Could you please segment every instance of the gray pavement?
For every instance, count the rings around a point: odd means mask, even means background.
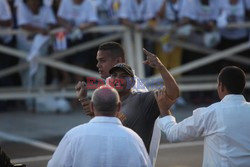
[[[12,160],[12,162],[19,163],[23,163],[27,165],[27,167],[44,167],[47,163],[60,140],[67,131],[75,126],[89,121],[90,118],[82,113],[80,109],[66,114],[46,113],[32,113],[25,111],[18,111],[0,112],[0,144],[2,148]],[[164,135],[162,135],[161,145],[159,150],[158,157],[156,164],[156,167],[200,167],[202,163],[203,145],[202,141],[197,141],[189,143],[171,144],[166,141]],[[192,110],[196,107],[188,105],[184,107],[178,107],[173,110],[173,115],[175,115],[178,122],[192,114]]]

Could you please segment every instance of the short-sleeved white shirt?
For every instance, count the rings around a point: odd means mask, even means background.
[[[73,0],[62,0],[57,14],[60,17],[71,22],[72,23],[76,26],[78,26],[81,24],[91,22],[96,22],[98,21],[97,14],[96,6],[89,0],[84,0],[80,5],[74,4]]]
[[[218,3],[220,3],[216,0],[211,0],[209,1],[209,5],[202,5],[200,1],[201,0],[184,0],[183,2],[183,6],[180,12],[180,18],[186,17],[190,19],[194,20],[200,23],[213,20],[216,20],[219,14],[219,10]]]
[[[0,20],[5,20],[3,21],[7,20],[11,20],[11,13],[7,0],[0,0]]]
[[[53,2],[53,0],[43,0],[43,4],[48,6],[52,6]],[[17,7],[24,2],[22,1],[24,0],[15,0],[14,2],[14,6]]]
[[[174,4],[169,1],[166,3],[165,10],[164,18],[162,22],[164,23],[168,22],[167,23],[170,21],[177,21],[180,17],[180,11],[182,10],[182,6],[184,1],[182,0],[177,0],[175,4],[174,2]]]
[[[95,5],[97,10],[98,20],[98,24],[101,25],[117,24],[118,22],[118,15],[120,7],[120,0],[95,0],[93,1]]]
[[[157,16],[157,14],[161,8],[162,4],[163,4],[164,0],[150,0],[151,6],[155,6],[152,8],[154,16]]]
[[[221,10],[225,11],[227,16],[227,20],[229,24],[232,23],[241,23],[245,21],[245,8],[243,0],[239,0],[237,4],[233,5],[232,6],[229,2],[229,0],[223,0],[220,5]],[[247,37],[247,30],[242,28],[238,28],[240,29],[222,29],[221,31],[221,35],[226,38],[231,39],[238,39],[242,38]]]
[[[244,0],[245,2],[244,1],[245,7],[248,11],[249,9],[250,11],[250,1],[248,0]]]
[[[17,20],[18,26],[24,25],[27,24],[31,24],[31,25],[39,27],[44,28],[48,27],[49,24],[55,24],[56,22],[56,21],[55,17],[51,8],[47,6],[42,6],[40,9],[38,14],[37,15],[33,14],[29,8],[28,8],[26,4],[22,3],[24,4],[20,4],[20,5],[17,9]]]
[[[139,22],[144,22],[154,17],[154,12],[153,12],[151,4],[149,0],[142,0],[142,1],[139,5],[136,0],[121,0],[121,7],[119,15],[119,18],[124,19],[128,19],[129,21],[136,22],[141,21]]]
[[[17,22],[18,26],[26,25],[27,24],[38,27],[43,28],[48,28],[49,24],[55,24],[56,22],[56,20],[52,10],[51,7],[45,5],[41,7],[40,8],[39,12],[37,15],[33,14],[26,4],[24,3],[22,3],[18,5],[17,10]],[[27,36],[21,34],[19,35],[18,36],[18,42],[28,43],[26,42],[28,42],[27,37]]]
[[[0,0],[0,20],[4,21],[11,20],[12,18],[11,11],[8,4],[7,0]],[[8,35],[3,35],[5,36],[0,36],[0,40],[1,38],[4,42],[8,42],[10,41],[12,37]],[[0,30],[5,28],[6,27],[1,27],[0,25]]]

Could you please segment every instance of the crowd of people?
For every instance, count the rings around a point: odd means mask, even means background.
[[[29,60],[30,68],[20,71],[18,76],[14,75],[0,78],[0,86],[13,85],[21,85],[25,88],[36,87],[40,87],[46,84],[55,82],[65,86],[84,79],[84,76],[75,75],[71,75],[67,72],[49,69],[43,65],[35,63],[35,56],[46,56],[51,53],[65,50],[73,46],[87,42],[92,39],[105,35],[100,33],[85,33],[85,30],[95,26],[112,25],[123,25],[129,27],[133,31],[149,31],[159,35],[159,32],[154,32],[155,27],[170,25],[171,29],[166,36],[187,36],[186,40],[205,47],[223,50],[243,42],[249,40],[249,30],[245,27],[239,27],[231,29],[227,28],[227,25],[244,23],[250,19],[250,2],[247,0],[220,0],[219,2],[215,0],[35,0],[0,0],[0,30],[13,29],[21,29],[29,34],[19,33],[16,36],[0,34],[0,44],[12,47],[27,53],[27,58],[22,60],[18,60],[10,56],[5,53],[1,53],[2,59],[0,65],[0,69],[4,69],[12,66],[16,64],[22,64]],[[204,54],[172,46],[165,40],[160,43],[156,43],[149,41],[145,41],[144,44],[149,50],[155,52],[163,63],[169,69],[202,57]],[[86,51],[73,54],[63,58],[64,62],[94,70],[96,70],[96,49],[90,49]],[[222,60],[183,74],[216,74],[224,65],[235,65],[235,62]],[[28,99],[26,103],[28,110],[34,107],[34,100]],[[236,64],[247,72],[250,70],[248,65],[240,64]],[[146,76],[151,76],[154,72],[151,68],[146,70]],[[246,57],[249,55],[249,50],[239,53]],[[64,28],[60,31],[52,31],[60,27]],[[159,37],[167,33],[161,32]],[[192,39],[187,37],[192,35]]]

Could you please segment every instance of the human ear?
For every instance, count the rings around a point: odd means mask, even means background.
[[[90,110],[93,114],[94,112],[94,106],[92,100],[90,103]]]

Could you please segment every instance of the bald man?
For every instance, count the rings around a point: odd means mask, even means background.
[[[102,86],[97,89],[93,93],[90,105],[91,111],[95,113],[95,117],[87,123],[76,127],[67,132],[59,144],[52,158],[48,163],[48,167],[75,167],[88,166],[101,167],[99,166],[108,167],[123,167],[125,166],[148,167],[152,166],[142,139],[132,130],[123,126],[119,119],[114,116],[120,111],[121,105],[120,99],[118,93],[115,89],[108,86]]]

